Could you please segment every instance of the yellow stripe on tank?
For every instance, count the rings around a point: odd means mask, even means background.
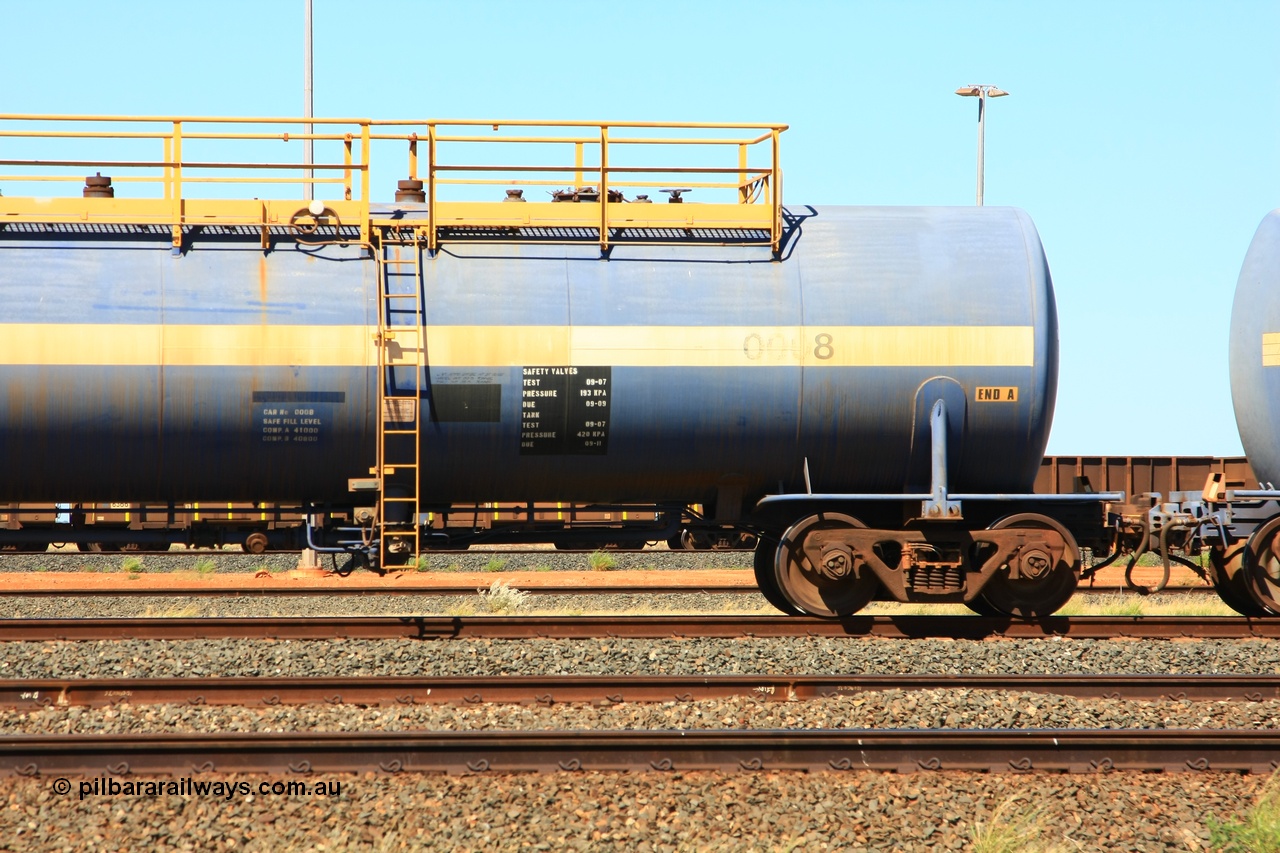
[[[434,367],[590,366],[689,367],[809,366],[856,367],[1029,367],[1035,364],[1035,339],[1033,326],[481,326],[434,326],[426,328],[428,362]],[[0,365],[205,366],[365,366],[377,364],[374,326],[67,324],[0,324]],[[414,364],[421,350],[415,328],[397,329],[391,352],[392,364]]]
[[[0,365],[68,366],[73,365],[131,366],[346,366],[376,363],[372,328],[364,326],[236,325],[61,324],[0,324]]]
[[[427,331],[429,358],[432,366],[595,365],[661,367],[721,367],[791,365],[847,367],[956,366],[1034,366],[1035,356],[1034,326],[784,326],[770,327],[578,326],[574,327],[492,326],[432,326]]]
[[[163,364],[176,366],[229,365],[259,365],[336,366],[357,365],[376,362],[373,346],[373,330],[362,325],[358,326],[203,326],[163,326]]]
[[[1280,366],[1280,333],[1264,333],[1262,336],[1262,363],[1264,367],[1273,366]]]

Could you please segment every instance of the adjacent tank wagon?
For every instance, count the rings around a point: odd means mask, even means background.
[[[1231,319],[1229,360],[1231,388],[1236,420],[1242,444],[1260,482],[1280,485],[1280,414],[1280,210],[1275,210],[1262,219],[1248,250],[1237,283]]]
[[[1240,439],[1262,488],[1250,491],[1215,489],[1211,496],[1219,503],[1217,531],[1212,552],[1215,581],[1224,599],[1240,612],[1250,615],[1280,615],[1280,480],[1280,380],[1280,210],[1272,211],[1262,220],[1249,247],[1237,283],[1231,319],[1229,360],[1232,397]]]
[[[1280,473],[1280,444],[1274,426],[1280,413],[1280,211],[1274,211],[1263,219],[1249,248],[1237,284],[1231,324],[1229,354],[1231,388],[1238,429],[1257,483],[1242,482],[1223,471],[1211,473],[1201,492],[1155,491],[1131,496],[1130,503],[1111,507],[1117,542],[1116,556],[1131,553],[1129,577],[1138,557],[1146,550],[1163,555],[1166,581],[1171,560],[1181,562],[1207,576],[1225,602],[1240,613],[1251,616],[1280,615],[1280,490],[1275,489]],[[1187,559],[1207,551],[1209,559],[1206,567]]]

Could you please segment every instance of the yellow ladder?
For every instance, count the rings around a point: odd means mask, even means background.
[[[425,334],[420,293],[422,245],[416,228],[408,236],[398,229],[384,229],[375,255],[379,268],[378,345],[379,409],[377,453],[377,474],[382,488],[378,508],[379,566],[387,566],[390,551],[400,556],[410,551],[415,566],[420,556],[419,515],[420,442],[422,371],[425,364]],[[413,377],[405,383],[406,373]]]

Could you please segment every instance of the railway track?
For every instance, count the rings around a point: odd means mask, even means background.
[[[710,571],[661,572],[672,577],[653,577],[630,579],[620,575],[604,581],[593,579],[541,577],[531,581],[515,573],[462,576],[398,584],[393,581],[366,582],[340,579],[302,584],[287,580],[225,577],[214,581],[173,582],[173,576],[160,576],[171,582],[163,584],[135,583],[99,575],[53,581],[43,586],[13,586],[0,578],[0,595],[28,598],[105,596],[120,597],[167,596],[212,598],[223,597],[313,597],[389,596],[402,595],[469,596],[498,581],[535,596],[562,595],[596,596],[619,595],[662,596],[693,593],[760,596],[759,590],[750,572]],[[1077,595],[1139,595],[1135,591],[1117,583],[1079,587]],[[1179,585],[1163,589],[1161,595],[1217,595],[1212,587]]]
[[[1271,773],[1280,765],[1280,732],[1232,730],[823,730],[545,731],[297,733],[35,736],[0,736],[0,775],[58,777],[71,790],[67,776],[96,777],[102,784],[127,782],[140,775],[199,776],[214,773],[278,773],[302,781],[318,773],[437,773],[464,774],[546,772],[623,771],[678,772],[704,770],[727,772],[823,771],[936,772],[940,771],[1104,773],[1110,771],[1213,772]]]
[[[854,616],[838,621],[809,618],[742,615],[665,615],[661,616],[295,617],[90,618],[0,619],[0,641],[28,641],[149,639],[184,640],[209,638],[314,640],[319,639],[527,639],[711,637],[843,637],[988,639],[992,638],[1169,639],[1240,639],[1280,637],[1280,621],[1239,617],[1131,616],[1054,616],[1032,621],[980,616]]]
[[[497,582],[537,595],[637,595],[660,596],[691,593],[760,595],[751,571],[714,570],[708,571],[621,572],[609,574],[591,572],[425,573],[406,573],[366,580],[332,576],[260,577],[246,574],[207,577],[164,574],[140,575],[132,578],[125,574],[64,573],[39,576],[34,583],[28,576],[10,577],[0,573],[0,596],[35,597],[136,596],[226,597],[255,596],[473,595]]]
[[[787,702],[882,691],[975,690],[1058,694],[1078,698],[1259,701],[1280,698],[1280,675],[862,675],[759,675],[660,676],[520,675],[449,677],[343,677],[287,678],[265,677],[24,679],[0,680],[0,707],[31,710],[47,707],[159,704],[263,706],[317,704],[365,706],[384,705],[510,703],[549,705],[560,703],[613,704],[643,702],[689,702],[747,695],[764,701]]]

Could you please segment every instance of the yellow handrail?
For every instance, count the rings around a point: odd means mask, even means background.
[[[406,202],[396,224],[422,230],[432,251],[442,239],[460,239],[479,228],[486,237],[520,235],[530,228],[594,230],[603,250],[624,231],[630,239],[642,239],[646,229],[735,229],[748,233],[765,232],[776,251],[781,232],[779,137],[787,125],[767,123],[451,119],[389,120],[334,118],[0,114],[0,221],[161,222],[172,227],[175,247],[198,210],[199,223],[245,222],[250,210],[260,210],[262,228],[296,220],[304,192],[279,194],[286,187],[340,187],[340,198],[323,201],[345,224],[359,223],[363,243],[387,216],[371,199],[372,186],[389,188],[393,179],[423,180],[426,213]],[[81,179],[75,170],[110,172],[111,189],[48,201],[44,191],[23,195],[22,184],[55,188]],[[306,141],[320,142],[317,162],[268,155],[272,145]],[[616,206],[636,191],[673,188],[671,204],[629,205],[624,213]],[[522,186],[563,187],[553,202],[522,199],[517,191]],[[205,197],[199,186],[243,185],[247,198]],[[155,184],[155,197],[113,196],[115,182],[142,190]],[[373,160],[373,149],[401,146],[407,157]],[[508,200],[490,194],[494,185],[509,187]],[[505,156],[477,156],[497,144]],[[578,210],[565,210],[562,199],[572,199]]]

